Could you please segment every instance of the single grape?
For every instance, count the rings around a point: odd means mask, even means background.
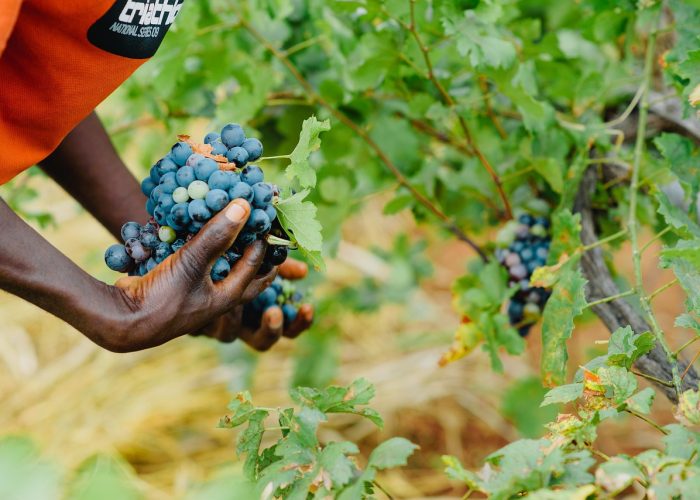
[[[233,147],[227,151],[226,156],[227,160],[233,163],[240,168],[246,165],[249,157],[248,152],[244,148],[240,147]]]
[[[512,267],[521,264],[521,259],[519,254],[515,253],[509,253],[507,257],[505,258],[504,263],[507,267]]]
[[[127,272],[133,265],[133,261],[127,252],[125,246],[120,244],[114,244],[107,249],[104,256],[105,262],[110,269],[119,272]]]
[[[207,193],[205,199],[206,205],[211,211],[217,212],[223,209],[227,205],[229,201],[229,197],[226,191],[219,189],[212,189]]]
[[[167,173],[173,172],[177,172],[178,166],[169,155],[156,162],[156,166],[161,177]]]
[[[260,293],[253,301],[260,310],[264,311],[269,308],[277,304],[277,294],[272,287],[268,287]]]
[[[210,132],[205,135],[203,143],[208,144],[212,144],[212,143],[220,138],[220,134],[219,134],[215,132]]]
[[[175,230],[171,227],[165,225],[160,227],[158,234],[159,238],[161,242],[172,243],[176,238],[176,234]]]
[[[160,180],[160,172],[159,174],[158,169],[155,165],[153,166],[152,166],[149,172],[149,177],[154,184],[158,184]]]
[[[242,181],[251,186],[260,182],[263,182],[264,178],[264,174],[261,168],[257,166],[253,165],[248,165],[241,173],[241,181]]]
[[[220,141],[215,141],[212,145],[212,155],[220,155],[225,156],[228,150],[228,148]]]
[[[153,257],[152,257],[148,259],[145,264],[146,268],[146,271],[149,272],[154,269],[157,265],[157,263]]]
[[[181,239],[177,239],[171,244],[171,248],[173,252],[177,251],[185,245],[185,240]]]
[[[246,139],[245,138],[245,134],[241,126],[237,124],[227,124],[222,128],[221,133],[221,141],[227,148],[231,148],[242,145]]]
[[[257,233],[262,233],[268,231],[271,225],[269,218],[264,210],[258,209],[253,209],[246,224],[246,227]]]
[[[149,198],[155,202],[153,203],[157,203],[159,198],[163,192],[162,187],[159,185],[152,190],[150,195]]]
[[[141,231],[140,240],[143,245],[147,248],[152,250],[156,248],[160,241],[156,233],[149,232],[145,232]]]
[[[543,246],[538,246],[536,250],[535,249],[535,254],[536,258],[542,260],[540,261],[546,262],[547,257],[549,252],[547,247]]]
[[[167,257],[173,253],[172,247],[168,242],[162,241],[156,248],[154,252],[153,257],[157,263],[164,261]]]
[[[190,155],[186,162],[185,166],[189,166],[194,168],[199,161],[205,159],[203,158],[207,158],[203,155],[198,153],[193,153],[195,154]]]
[[[264,210],[271,222],[272,222],[276,219],[277,215],[277,211],[273,205],[272,204],[268,204],[264,209]]]
[[[189,195],[187,189],[187,188],[180,186],[174,191],[173,192],[172,197],[175,203],[184,203],[188,201],[189,199]]]
[[[150,177],[145,177],[141,183],[141,189],[143,193],[145,196],[149,196],[152,190],[155,188],[156,184]]]
[[[171,150],[170,155],[175,164],[179,166],[184,166],[186,162],[189,157],[193,153],[192,149],[189,144],[181,141],[172,146]]]
[[[284,325],[287,326],[291,325],[295,321],[298,314],[298,310],[291,304],[282,304],[282,309],[284,321]]]
[[[550,220],[545,217],[538,217],[535,219],[535,223],[542,226],[546,229],[549,229],[550,225]]]
[[[229,189],[233,187],[238,183],[240,182],[240,175],[239,173],[228,170],[224,171],[224,172],[228,178],[229,184]]]
[[[547,230],[544,226],[539,224],[534,224],[530,229],[530,233],[535,236],[542,238],[545,238],[547,235]]]
[[[194,168],[196,179],[206,182],[212,174],[218,170],[218,163],[214,160],[210,158],[204,158],[197,163]]]
[[[124,242],[129,239],[134,238],[140,237],[141,225],[136,222],[126,222],[122,227],[120,233],[121,233],[121,237]]]
[[[523,313],[524,319],[529,322],[536,322],[539,318],[541,314],[540,307],[536,304],[532,303],[528,303],[524,306]]]
[[[532,215],[528,214],[522,214],[518,219],[519,222],[524,225],[530,226],[534,225],[535,221],[534,217]]]
[[[149,197],[150,198],[146,201],[146,205],[145,205],[147,213],[153,217],[156,205],[154,201]]]
[[[144,276],[146,275],[148,271],[146,267],[146,262],[142,262],[139,266],[138,271],[139,276]]]
[[[207,183],[201,180],[196,180],[191,183],[188,187],[188,193],[189,197],[193,200],[204,199],[209,190]]]
[[[156,221],[159,225],[162,225],[167,224],[167,217],[168,213],[159,205],[157,205],[154,210],[153,216]]]
[[[527,268],[524,265],[521,264],[514,266],[509,269],[510,275],[514,280],[518,281],[527,278],[528,274]]]
[[[524,279],[519,281],[520,290],[525,291],[527,291],[531,289],[531,285],[529,279]]]
[[[169,214],[172,207],[175,203],[173,196],[170,194],[164,193],[159,197],[157,205],[164,211],[165,215]]]
[[[288,247],[281,245],[269,245],[266,251],[265,260],[274,266],[277,266],[281,264],[287,259],[288,253]]]
[[[256,234],[252,232],[247,230],[242,230],[239,234],[234,243],[235,248],[238,253],[243,254],[245,248],[254,242],[257,238]]]
[[[181,168],[177,171],[176,178],[178,185],[185,188],[189,186],[192,182],[196,180],[195,171],[192,166],[186,166]]]
[[[212,215],[206,204],[204,200],[196,199],[189,203],[188,209],[188,213],[190,217],[193,221],[203,223],[210,219]]]
[[[283,283],[280,277],[278,276],[277,275],[270,286],[275,290],[278,295],[283,295],[284,293]]]
[[[249,138],[244,141],[241,146],[243,148],[248,152],[248,161],[251,162],[255,161],[261,157],[263,152],[263,145],[258,139],[254,138]]]
[[[226,278],[231,270],[228,260],[222,257],[218,257],[213,266],[210,274],[213,281],[220,281]]]
[[[216,169],[210,176],[207,181],[210,189],[218,189],[226,191],[232,187],[230,181],[231,179],[229,175],[227,175],[227,171],[220,170]]]
[[[528,261],[526,265],[528,273],[529,274],[531,275],[539,266],[540,268],[539,262],[535,260],[530,260],[532,261]]]
[[[522,224],[517,227],[516,232],[516,237],[519,239],[526,239],[528,236],[530,231],[530,227],[526,225]]]
[[[520,252],[520,256],[523,262],[529,262],[534,256],[534,252],[532,248],[533,247],[526,247]]]
[[[137,263],[141,263],[149,258],[151,254],[151,250],[143,245],[139,239],[134,238],[126,241],[125,246],[126,251],[132,259],[134,259]]]
[[[509,319],[511,324],[516,324],[522,321],[523,315],[524,304],[516,300],[511,300],[508,306],[508,313]]]
[[[200,231],[203,226],[204,228],[204,223],[195,221],[191,221],[187,228],[188,232],[193,233],[191,234],[196,234]]]
[[[515,241],[510,247],[509,249],[513,252],[518,253],[524,248],[525,248],[525,244],[521,241]]]
[[[253,199],[253,192],[251,186],[244,182],[239,182],[230,189],[228,194],[231,200],[239,198],[244,199],[250,203]]]
[[[273,190],[271,185],[266,183],[261,182],[255,184],[252,186],[253,194],[253,206],[257,208],[262,208],[264,209],[267,204],[271,202],[273,195]]]
[[[191,221],[188,211],[189,203],[178,203],[172,207],[170,214],[172,221],[177,225],[186,228]]]

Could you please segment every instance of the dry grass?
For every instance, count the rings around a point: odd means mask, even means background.
[[[110,354],[95,347],[67,325],[15,297],[0,294],[0,433],[30,433],[49,455],[71,468],[95,452],[120,453],[134,465],[148,498],[178,498],[195,482],[208,478],[221,465],[234,460],[234,433],[215,428],[231,396],[226,386],[241,375],[234,365],[222,364],[215,345],[205,340],[185,337],[150,351],[125,355]],[[520,358],[505,358],[506,375],[493,374],[483,353],[479,352],[446,368],[438,368],[437,360],[445,346],[405,349],[399,339],[453,329],[458,322],[450,308],[449,283],[463,268],[468,255],[457,243],[433,247],[430,252],[437,272],[409,304],[386,306],[374,314],[360,315],[348,311],[336,319],[341,331],[341,367],[338,383],[364,376],[378,386],[375,406],[387,420],[382,434],[365,421],[349,418],[334,418],[323,430],[323,439],[351,439],[359,442],[364,452],[386,436],[404,435],[423,447],[407,468],[384,475],[381,482],[399,498],[458,497],[461,490],[442,475],[438,457],[444,453],[455,454],[474,467],[485,455],[518,436],[516,431],[500,414],[500,396],[512,380],[537,372],[538,334],[534,331],[528,341],[528,353]],[[51,207],[61,226],[43,232],[53,243],[93,273],[109,280],[116,276],[103,270],[100,254],[111,240],[105,231],[44,180],[38,179],[43,195],[39,205]],[[367,242],[388,248],[393,237],[389,228],[416,231],[407,217],[381,218],[379,204],[370,200],[365,215],[348,222],[347,243],[340,260],[329,264],[329,282],[352,283],[363,271],[381,275],[382,267],[366,255],[361,246]],[[288,402],[286,391],[292,367],[292,342],[285,341],[260,357],[251,389],[257,403],[273,407]],[[660,442],[654,430],[629,420],[604,426],[599,446],[606,452],[635,451]],[[606,338],[606,332],[595,322],[579,330],[571,343],[572,363],[584,362],[593,340]],[[670,325],[682,304],[682,296],[673,288],[657,299],[663,324]],[[660,403],[656,418],[665,423],[671,420],[668,404]],[[659,272],[650,279],[649,290],[670,279]],[[356,255],[365,256],[365,266],[357,265]],[[651,277],[653,262],[647,265]]]

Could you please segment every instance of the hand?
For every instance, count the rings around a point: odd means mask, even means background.
[[[297,317],[293,323],[284,329],[282,309],[277,306],[268,308],[263,314],[260,325],[256,330],[242,324],[243,304],[238,304],[233,310],[217,319],[196,333],[214,338],[222,342],[232,342],[239,338],[253,348],[259,351],[265,351],[269,349],[282,337],[295,338],[304,331],[309,328],[313,320],[313,306],[304,303],[299,309]],[[279,274],[285,279],[294,280],[304,279],[308,271],[306,264],[289,258],[278,269]],[[274,275],[266,283],[267,287],[272,281]]]
[[[263,276],[256,276],[266,250],[266,243],[259,241],[250,246],[225,279],[216,283],[211,280],[210,273],[214,261],[228,249],[244,226],[250,212],[250,206],[243,200],[234,200],[203,227],[201,231],[180,250],[166,259],[144,277],[124,277],[115,284],[117,295],[129,311],[119,323],[114,332],[104,333],[96,342],[113,351],[123,352],[137,350],[156,346],[182,335],[199,330],[216,318],[238,308],[255,297],[272,282],[276,273],[275,269]]]

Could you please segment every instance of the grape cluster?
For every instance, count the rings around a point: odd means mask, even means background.
[[[211,132],[205,136],[203,146],[183,140],[177,142],[166,156],[157,161],[141,184],[142,191],[147,196],[146,209],[152,218],[144,225],[128,221],[121,229],[123,244],[112,245],[105,253],[105,263],[113,270],[135,276],[143,276],[184,245],[218,212],[234,199],[244,199],[251,204],[251,213],[245,227],[233,244],[214,264],[211,271],[212,280],[219,281],[225,278],[236,261],[240,259],[248,245],[272,232],[284,237],[280,226],[276,223],[277,213],[272,201],[280,194],[277,186],[264,182],[264,173],[257,165],[247,165],[262,157],[263,145],[258,139],[246,137],[241,125],[227,124],[219,133]],[[264,274],[287,259],[287,246],[269,245],[260,273]]]
[[[284,327],[287,328],[296,319],[303,296],[294,283],[288,280],[276,277],[272,284],[262,292],[252,301],[244,306],[243,313],[243,323],[247,326],[253,329],[257,329],[260,325],[262,314],[269,308],[275,306],[279,306],[282,311],[284,319]]]
[[[530,278],[535,269],[546,264],[551,240],[549,233],[550,224],[548,219],[525,214],[519,217],[518,221],[505,226],[498,236],[497,243],[500,247],[496,251],[496,256],[499,262],[508,270],[510,286],[519,286],[518,290],[508,303],[508,315],[510,323],[518,329],[520,335],[525,336],[540,317],[545,304],[551,294],[550,290],[530,286]]]

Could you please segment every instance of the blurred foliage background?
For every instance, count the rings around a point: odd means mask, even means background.
[[[0,443],[0,498],[50,498],[63,494],[78,498],[148,498],[233,498],[241,477],[234,450],[235,433],[215,428],[233,392],[249,388],[259,405],[276,406],[287,404],[289,385],[320,386],[365,377],[378,386],[374,406],[388,421],[382,433],[357,418],[335,418],[322,428],[323,440],[355,440],[364,452],[388,436],[403,436],[422,446],[406,468],[385,473],[381,483],[398,498],[453,497],[465,493],[442,474],[439,457],[447,452],[476,467],[486,454],[521,436],[538,436],[556,412],[538,408],[544,391],[538,379],[539,330],[531,332],[524,356],[504,356],[505,374],[493,373],[487,355],[479,351],[442,369],[437,365],[461,319],[451,309],[451,284],[475,255],[469,247],[453,239],[426,206],[419,205],[386,166],[397,165],[412,187],[432,200],[461,229],[488,242],[505,208],[486,170],[455,135],[463,110],[474,142],[484,149],[503,177],[511,205],[539,211],[561,192],[570,150],[584,140],[554,124],[554,107],[579,121],[596,123],[605,104],[620,102],[634,93],[634,68],[618,55],[637,50],[624,36],[644,23],[644,13],[636,17],[632,2],[583,2],[483,1],[478,16],[463,15],[479,6],[479,1],[416,1],[417,22],[409,22],[409,1],[368,2],[307,0],[189,1],[185,6],[160,51],[98,109],[127,165],[140,178],[181,132],[197,136],[233,120],[263,139],[266,156],[289,153],[296,141],[302,120],[313,114],[334,122],[314,160],[320,185],[313,195],[324,229],[329,272],[308,278],[308,288],[318,310],[315,326],[294,342],[284,340],[269,353],[255,355],[240,344],[220,345],[206,339],[185,337],[148,352],[117,355],[98,349],[67,325],[12,296],[0,294],[0,434],[8,437]],[[117,276],[105,268],[101,254],[112,240],[105,230],[41,174],[30,170],[3,188],[3,196],[54,244],[92,274],[111,283]],[[654,447],[659,438],[637,421],[608,422],[600,432],[601,449],[610,454]],[[591,316],[569,344],[573,367],[597,353],[594,342],[608,334]],[[660,320],[669,327],[682,308],[682,293],[672,289],[658,301]],[[436,65],[428,72],[409,27],[419,29]],[[499,101],[519,110],[520,116],[493,118]],[[435,75],[445,81],[454,102],[447,102],[430,79]],[[670,405],[661,400],[655,410],[657,420],[669,419]],[[519,54],[498,42],[513,35],[520,39]],[[655,271],[650,290],[669,281],[669,274]],[[282,174],[272,160],[264,165],[273,178]],[[630,262],[619,261],[620,275],[630,272]],[[530,173],[527,183],[518,178],[523,169]]]

